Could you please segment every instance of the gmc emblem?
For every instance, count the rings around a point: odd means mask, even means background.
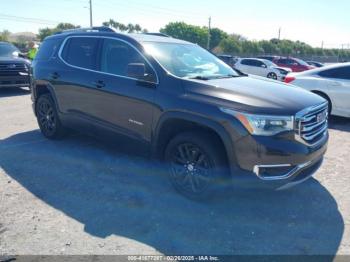
[[[325,111],[323,112],[318,114],[317,117],[317,123],[320,123],[325,121],[327,117],[327,112]]]
[[[7,66],[7,68],[12,69],[16,68],[16,65],[15,64],[11,64]]]

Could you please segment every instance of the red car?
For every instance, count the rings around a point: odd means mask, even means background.
[[[285,58],[286,57],[282,57],[280,58],[276,58],[272,61],[276,64],[281,67],[284,67],[289,68],[294,72],[301,72],[312,69],[316,68],[312,66],[311,66],[304,61],[300,59],[294,58],[289,58],[291,57]]]

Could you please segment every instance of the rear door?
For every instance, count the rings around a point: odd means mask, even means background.
[[[61,60],[63,65],[51,72],[51,77],[54,84],[56,96],[58,101],[60,111],[68,116],[80,119],[90,120],[95,114],[95,110],[98,103],[95,98],[96,98],[97,88],[94,80],[98,77],[97,66],[97,59],[100,42],[99,38],[83,36],[75,37],[76,36],[67,38],[60,53]]]
[[[257,75],[261,76],[266,77],[268,73],[267,72],[267,67],[263,62],[258,60],[254,60],[255,68],[256,75]]]
[[[240,63],[240,67],[239,70],[240,70],[244,73],[251,74],[255,74],[255,73],[252,60],[250,59],[242,59]]]
[[[345,66],[343,67],[326,70],[320,73],[320,76],[327,79],[327,84],[329,95],[332,101],[334,109],[335,109],[350,116],[350,66]]]

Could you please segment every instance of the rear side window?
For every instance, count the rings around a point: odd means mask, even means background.
[[[241,62],[241,64],[250,66],[254,66],[254,61],[249,59],[243,59]]]
[[[62,53],[62,57],[64,61],[71,65],[87,69],[95,70],[97,67],[97,56],[99,40],[98,38],[80,37],[75,37],[68,40],[65,45]]]
[[[48,39],[50,40],[46,40],[41,44],[37,54],[35,58],[35,60],[48,60],[56,56],[57,54],[57,52],[62,41],[62,39]]]
[[[349,66],[345,66],[347,67],[336,68],[323,71],[318,74],[322,77],[338,79],[345,79],[350,80],[350,68]]]
[[[287,65],[292,66],[290,65],[295,65],[299,64],[294,60],[290,59],[280,59],[279,58],[278,63]]]

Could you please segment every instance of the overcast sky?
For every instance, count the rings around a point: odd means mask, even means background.
[[[99,25],[110,18],[123,23],[137,23],[151,31],[157,31],[169,22],[174,21],[182,21],[200,26],[207,25],[209,16],[212,16],[212,26],[220,28],[230,33],[239,33],[252,40],[269,39],[277,37],[279,27],[282,27],[282,38],[300,40],[315,46],[321,46],[323,40],[325,47],[339,47],[343,44],[350,44],[350,21],[349,16],[350,4],[349,0],[249,0],[175,0],[171,1],[161,0],[93,0],[94,25]],[[39,28],[54,25],[59,22],[68,22],[83,26],[89,26],[89,17],[88,0],[0,0],[0,31],[7,29],[13,32],[29,31],[37,33]]]

